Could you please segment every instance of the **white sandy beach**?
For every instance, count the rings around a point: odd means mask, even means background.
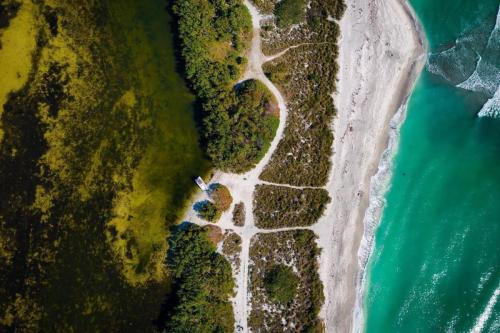
[[[353,313],[361,277],[358,252],[364,229],[363,220],[369,201],[370,180],[376,172],[383,152],[388,145],[389,122],[396,112],[406,101],[425,62],[425,40],[412,11],[403,0],[347,0],[347,10],[341,22],[340,65],[338,92],[334,97],[338,112],[334,125],[335,139],[334,143],[333,170],[328,187],[333,203],[320,223],[327,223],[330,229],[327,235],[320,235],[320,244],[323,249],[321,264],[321,276],[325,286],[325,303],[321,315],[325,322],[327,332],[353,332]]]

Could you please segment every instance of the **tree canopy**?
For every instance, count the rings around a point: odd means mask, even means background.
[[[173,8],[178,20],[178,28],[186,75],[202,104],[203,132],[204,143],[207,153],[217,168],[231,172],[243,172],[252,168],[264,154],[274,136],[278,123],[279,112],[272,95],[262,83],[252,79],[236,85],[247,63],[242,53],[252,33],[251,17],[241,0],[176,0]]]
[[[216,252],[215,246],[209,241],[207,229],[190,224],[186,229],[181,231],[173,237],[171,248],[172,254],[169,262],[169,266],[174,277],[174,297],[170,300],[173,304],[172,310],[168,314],[165,328],[167,332],[177,333],[192,332],[234,332],[234,317],[232,307],[229,298],[233,292],[234,284],[230,265],[224,257]]]
[[[298,285],[299,279],[289,266],[282,265],[274,265],[271,269],[266,275],[264,281],[264,285],[267,292],[269,296],[273,301],[285,304],[290,302],[294,299]]]

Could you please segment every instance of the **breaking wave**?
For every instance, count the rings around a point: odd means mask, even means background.
[[[488,100],[483,106],[479,113],[478,114],[479,117],[491,117],[500,118],[500,85],[493,97]]]
[[[471,31],[469,31],[455,41],[453,45],[439,52],[430,55],[428,59],[427,70],[431,73],[443,79],[447,82],[459,88],[473,92],[483,94],[488,99],[477,116],[500,117],[499,99],[500,75],[500,6],[496,18],[495,25],[491,29],[491,23],[486,23]]]
[[[394,157],[397,152],[400,134],[400,128],[406,116],[407,107],[407,103],[404,103],[390,121],[389,141],[387,147],[383,154],[379,164],[377,172],[371,179],[369,195],[370,201],[363,220],[364,226],[364,232],[358,252],[358,264],[360,268],[358,277],[356,301],[353,318],[353,332],[361,332],[364,321],[363,316],[362,305],[365,289],[365,270],[369,259],[372,253],[375,239],[375,233],[380,220],[383,209],[386,203],[385,195],[389,187],[392,176],[392,168]]]

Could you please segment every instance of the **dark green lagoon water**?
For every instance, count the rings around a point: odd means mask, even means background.
[[[363,310],[365,332],[500,332],[500,119],[495,118],[495,112],[499,112],[500,55],[499,0],[411,0],[412,4],[424,27],[430,46],[430,57],[410,100],[406,120],[402,126],[398,151],[393,161],[392,179],[385,197],[385,209],[375,236],[375,245],[367,267]],[[479,112],[486,117],[477,117]]]

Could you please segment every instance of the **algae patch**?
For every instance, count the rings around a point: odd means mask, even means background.
[[[36,46],[36,20],[37,12],[35,6],[29,1],[23,1],[17,10],[17,15],[10,19],[10,24],[4,29],[0,29],[0,65],[0,104],[0,118],[4,110],[4,105],[7,100],[9,93],[20,89],[26,82],[32,66],[31,55],[34,51]],[[0,144],[3,138],[3,132],[0,121]]]

